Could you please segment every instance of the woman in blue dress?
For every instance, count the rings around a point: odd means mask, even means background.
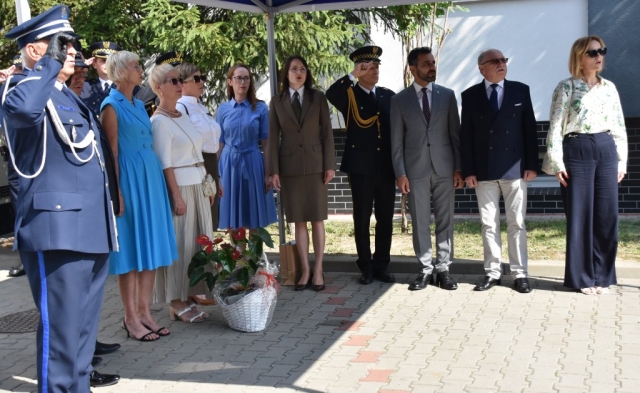
[[[171,209],[165,185],[165,181],[161,166],[152,146],[151,124],[142,102],[133,98],[133,89],[142,82],[142,71],[137,54],[125,51],[110,54],[106,63],[108,75],[117,87],[111,90],[110,94],[103,102],[101,108],[101,123],[113,151],[116,164],[116,174],[120,188],[120,207],[116,220],[118,233],[119,251],[110,254],[109,274],[118,275],[119,288],[125,312],[122,324],[128,335],[140,341],[152,341],[169,334],[169,330],[158,325],[149,311],[157,267],[170,266],[177,257],[177,248],[171,213]]]
[[[219,107],[216,120],[221,127],[220,147],[222,151],[219,164],[220,179],[225,192],[220,200],[219,229],[238,228],[245,227],[251,229],[266,226],[277,221],[274,199],[269,180],[265,174],[265,167],[259,144],[266,150],[268,135],[268,106],[263,102],[257,100],[253,78],[247,66],[242,64],[235,64],[229,71],[227,76],[228,80],[227,95],[230,100]]]

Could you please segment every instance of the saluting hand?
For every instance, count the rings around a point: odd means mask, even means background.
[[[373,62],[369,61],[371,62],[361,62],[356,64],[352,72],[350,73],[356,78],[358,78],[368,72],[369,68]]]
[[[6,69],[2,70],[0,70],[0,83],[5,82],[9,77],[9,76],[13,75],[13,73],[16,67],[13,64],[12,66]]]
[[[74,43],[76,39],[72,36],[67,33],[62,32],[57,33],[51,38],[44,56],[50,57],[57,61],[63,65],[66,62],[68,53],[68,44]]]

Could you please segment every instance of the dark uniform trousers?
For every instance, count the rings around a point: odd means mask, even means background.
[[[387,268],[390,261],[390,250],[392,238],[393,216],[395,204],[395,179],[391,158],[390,125],[390,102],[394,92],[383,87],[376,86],[375,98],[368,94],[358,85],[354,85],[349,77],[345,76],[334,83],[326,92],[326,97],[342,114],[347,123],[345,148],[340,170],[348,174],[352,193],[355,240],[358,257],[357,265],[362,273],[367,275]],[[370,244],[370,220],[373,208],[376,220],[375,235],[375,252],[372,259]],[[377,116],[377,121],[371,121]]]
[[[618,159],[616,147],[613,138],[608,132],[593,134],[570,134],[565,137],[563,143],[563,154],[565,167],[568,175],[568,187],[561,186],[564,209],[567,219],[567,231],[565,277],[564,286],[577,289],[597,286],[606,287],[616,284],[615,261],[618,243]]]

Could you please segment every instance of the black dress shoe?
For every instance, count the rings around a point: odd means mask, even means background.
[[[312,281],[313,277],[313,273],[311,273],[306,283],[302,284],[299,283],[295,285],[294,290],[295,291],[301,291],[311,286]]]
[[[432,274],[422,273],[420,273],[416,279],[412,284],[410,284],[408,289],[413,291],[416,290],[421,290],[427,287],[428,285],[432,280]]]
[[[373,275],[370,271],[368,272],[363,272],[360,277],[359,279],[359,283],[363,285],[368,285],[372,283],[373,281]]]
[[[94,367],[101,363],[103,359],[101,357],[95,356],[92,359],[91,365]]]
[[[385,283],[395,283],[395,278],[393,274],[388,271],[388,269],[383,269],[374,271],[373,276],[376,279]]]
[[[454,279],[450,277],[448,271],[443,271],[441,272],[437,272],[434,277],[434,285],[446,290],[456,290],[458,287],[457,283]]]
[[[12,277],[18,277],[22,276],[26,274],[22,263],[17,267],[11,267],[10,271],[9,271],[8,275]]]
[[[90,387],[100,387],[113,385],[119,382],[120,376],[116,374],[102,374],[94,370],[90,374]]]
[[[122,346],[118,343],[109,344],[98,342],[100,341],[96,341],[96,345],[94,353],[95,356],[103,355],[108,354],[114,352],[120,348]]]
[[[529,282],[527,278],[526,277],[524,278],[519,278],[515,279],[514,284],[515,290],[520,293],[530,293],[531,291],[531,287]]]
[[[490,276],[486,276],[484,277],[483,277],[482,281],[478,282],[474,288],[474,291],[485,291],[496,285],[500,285],[501,284],[501,280],[492,278]]]

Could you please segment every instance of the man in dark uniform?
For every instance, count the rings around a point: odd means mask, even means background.
[[[159,103],[159,99],[147,83],[141,87],[137,87],[134,90],[134,97],[142,101],[149,116],[151,117]],[[172,51],[158,56],[155,61],[155,65],[169,64],[175,67],[184,61],[178,52]]]
[[[107,271],[107,262],[110,250],[117,250],[114,217],[108,189],[108,180],[98,125],[88,109],[63,83],[74,71],[73,31],[68,21],[69,8],[59,4],[44,13],[16,27],[7,33],[6,38],[17,39],[28,73],[22,80],[3,91],[6,95],[2,103],[2,111],[19,178],[16,215],[14,249],[19,250],[35,302],[41,316],[37,337],[37,363],[39,391],[88,392],[90,386],[104,386],[117,383],[119,376],[96,373],[91,366]]]
[[[354,229],[358,259],[357,264],[362,274],[359,280],[362,285],[371,284],[374,278],[387,283],[395,282],[395,278],[388,270],[390,254],[395,196],[395,179],[391,157],[390,126],[390,106],[391,98],[395,93],[388,89],[378,86],[380,57],[382,49],[376,46],[366,46],[351,53],[350,58],[355,64],[354,71],[335,82],[326,92],[326,97],[342,114],[345,120],[347,137],[340,170],[348,174],[352,193]],[[376,220],[375,237],[375,252],[372,259],[370,244],[370,219],[373,207]]]
[[[93,43],[88,47],[92,57],[88,61],[98,74],[98,79],[87,80],[81,94],[81,98],[88,107],[99,117],[101,105],[104,99],[108,96],[113,84],[108,77],[106,69],[106,59],[110,54],[121,50],[120,46],[113,42],[106,41]]]

